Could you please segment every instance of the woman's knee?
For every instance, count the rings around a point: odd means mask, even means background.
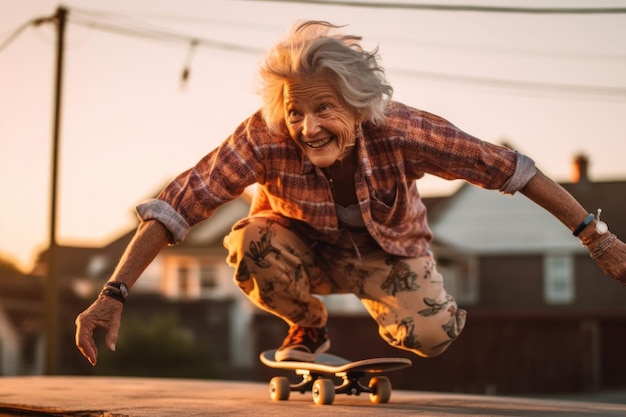
[[[272,245],[272,238],[276,233],[273,229],[273,224],[272,220],[265,217],[249,217],[238,222],[224,239],[223,244],[229,252],[227,262],[232,266],[238,267],[245,258],[249,258],[261,267],[269,261],[265,258],[271,255],[277,256],[279,253],[279,249]]]
[[[443,353],[448,347],[458,336],[464,327],[466,318],[466,311],[462,309],[455,309],[449,316],[427,321],[419,320],[418,324],[412,316],[401,320],[393,325],[380,326],[379,331],[382,338],[388,342],[391,346],[401,349],[410,351],[422,357],[434,357]]]
[[[298,233],[281,224],[280,219],[264,216],[253,216],[245,219],[236,224],[230,234],[225,237],[224,244],[229,252],[227,262],[236,269],[235,277],[236,281],[244,281],[252,277],[259,281],[271,280],[271,286],[286,285],[305,273],[304,263],[310,262],[311,254],[309,248]]]

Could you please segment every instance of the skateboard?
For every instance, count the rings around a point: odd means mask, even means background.
[[[320,405],[333,403],[335,394],[359,395],[363,393],[369,393],[370,402],[377,404],[389,402],[392,389],[390,379],[384,376],[373,376],[366,387],[361,383],[361,379],[369,375],[406,368],[412,365],[411,359],[388,357],[367,359],[356,361],[350,361],[335,355],[325,353],[318,356],[315,362],[275,361],[275,349],[265,351],[260,354],[260,359],[262,363],[271,368],[296,371],[294,372],[303,378],[299,383],[291,384],[288,378],[278,376],[271,379],[269,386],[271,399],[275,401],[284,401],[289,399],[290,392],[297,391],[303,393],[311,391],[314,403]],[[341,382],[336,384],[332,377],[340,378]]]

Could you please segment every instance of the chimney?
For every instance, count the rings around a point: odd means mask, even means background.
[[[589,179],[588,172],[589,160],[587,156],[583,154],[578,154],[574,159],[573,164],[572,183],[588,183]]]

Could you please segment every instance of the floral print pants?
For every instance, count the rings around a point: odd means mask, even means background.
[[[235,268],[235,282],[255,305],[282,318],[290,325],[309,327],[321,327],[326,325],[328,315],[323,302],[313,294],[350,293],[356,295],[379,326],[379,335],[392,346],[411,351],[421,356],[430,357],[442,353],[464,328],[466,311],[458,308],[452,296],[445,292],[442,275],[437,272],[434,260],[429,256],[410,258],[389,255],[382,250],[366,232],[344,232],[337,242],[331,243],[313,239],[301,230],[284,227],[271,216],[252,216],[238,223],[223,241],[229,252],[228,263]]]

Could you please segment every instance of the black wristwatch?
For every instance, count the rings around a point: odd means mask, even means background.
[[[106,283],[101,292],[104,295],[108,296],[117,300],[123,303],[129,294],[128,288],[126,284],[117,282],[110,281]]]

